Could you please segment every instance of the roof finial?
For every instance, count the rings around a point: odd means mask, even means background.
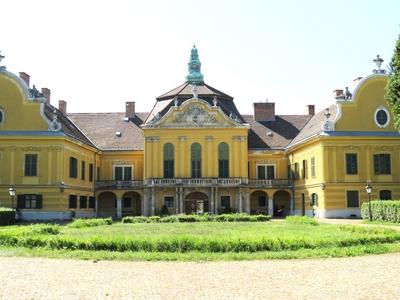
[[[188,69],[189,73],[186,77],[186,81],[190,84],[203,84],[203,80],[204,76],[201,72],[201,63],[199,59],[198,52],[198,51],[195,45],[193,45],[190,58],[188,65]]]
[[[5,57],[4,55],[1,55],[1,50],[0,53],[0,64],[2,61]],[[2,66],[0,65],[0,70],[5,70],[5,66]]]
[[[376,55],[378,56],[372,61],[377,65],[377,69],[374,69],[373,72],[376,73],[385,73],[385,70],[383,70],[382,71],[381,66],[384,60],[381,57],[380,59],[380,55]]]

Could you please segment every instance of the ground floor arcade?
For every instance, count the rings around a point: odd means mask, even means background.
[[[243,212],[251,214],[269,214],[276,217],[283,217],[292,213],[294,208],[294,201],[291,190],[287,189],[254,189],[238,187],[231,188],[219,187],[150,187],[150,188],[131,190],[119,190],[99,191],[96,198],[96,216],[101,217],[110,217],[120,218],[129,215],[158,215],[162,213],[176,214],[209,213],[216,214],[236,212]]]

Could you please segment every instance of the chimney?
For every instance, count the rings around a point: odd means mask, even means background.
[[[337,100],[345,99],[345,96],[342,89],[337,89],[333,91],[334,95],[334,98]]]
[[[126,110],[125,117],[128,118],[134,118],[135,116],[135,102],[133,101],[129,101],[131,102],[126,102]]]
[[[58,108],[65,116],[67,113],[67,102],[63,100],[59,100],[59,108]]]
[[[312,116],[315,115],[315,105],[307,105],[308,111],[308,115]]]
[[[41,91],[45,98],[46,98],[46,101],[49,105],[50,103],[50,97],[51,93],[50,89],[46,88],[42,88]]]
[[[267,102],[258,102],[253,104],[254,110],[254,117],[255,121],[275,121],[275,103]]]
[[[30,75],[26,74],[28,73],[23,72],[19,72],[19,75],[20,77],[27,85],[29,88],[30,80]]]

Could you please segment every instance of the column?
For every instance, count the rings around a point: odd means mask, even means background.
[[[151,198],[150,215],[153,216],[154,216],[155,212],[155,188],[153,187],[151,187]]]
[[[121,198],[117,198],[117,218],[122,218],[122,200]]]
[[[247,191],[245,193],[245,207],[246,213],[250,214],[250,193],[251,192]]]
[[[174,201],[175,211],[176,214],[179,214],[180,203],[178,202],[180,202],[179,199],[179,187],[175,188],[175,197]]]
[[[242,206],[241,208],[242,204],[241,206],[242,202],[241,197],[241,192],[240,188],[238,188],[237,193],[237,210],[240,214],[242,211]]]
[[[95,217],[98,217],[98,197],[95,197]]]
[[[142,214],[146,216],[150,215],[150,209],[149,209],[151,201],[151,190],[149,188],[145,188],[144,191],[143,197],[143,201]]]
[[[181,186],[179,193],[180,209],[180,213],[184,213],[184,202],[183,189]]]
[[[272,216],[273,216],[273,200],[274,199],[270,198],[268,200],[268,214]]]
[[[219,206],[220,206],[219,202],[218,187],[215,187],[215,204],[214,208],[215,210],[215,214],[218,214]]]
[[[214,213],[214,189],[212,186],[210,189],[210,213]]]

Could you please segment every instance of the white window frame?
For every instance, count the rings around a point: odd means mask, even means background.
[[[134,180],[134,175],[133,177],[134,171],[134,166],[132,165],[113,165],[113,180],[116,180],[115,175],[115,171],[116,167],[122,167],[123,174],[122,176],[124,179],[125,171],[125,167],[131,167],[131,180]],[[125,180],[120,180],[123,181]]]
[[[256,164],[256,178],[259,179],[258,172],[258,166],[264,166],[265,168],[265,172],[267,178],[267,166],[273,166],[274,168],[274,179],[276,179],[276,164],[271,164],[272,163],[268,164]],[[271,180],[269,179],[264,179],[267,180]]]
[[[390,122],[390,114],[388,110],[385,106],[378,106],[376,110],[375,109],[374,118],[375,124],[380,128],[384,128],[388,126]],[[386,123],[382,125],[378,123],[377,118],[377,114],[380,110],[384,110],[387,115],[387,121]]]

